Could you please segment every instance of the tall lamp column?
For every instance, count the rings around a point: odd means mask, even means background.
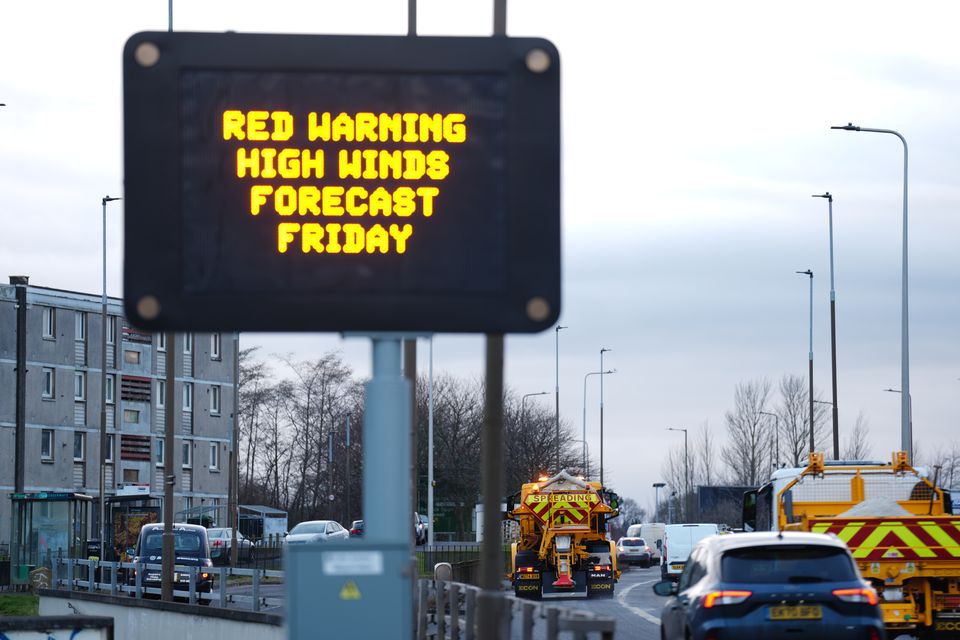
[[[107,439],[106,428],[107,424],[106,413],[107,358],[106,353],[108,325],[107,308],[106,275],[106,210],[108,202],[122,200],[118,197],[103,196],[102,201],[102,276],[101,319],[101,380],[99,452],[99,533],[101,549],[100,556],[101,560],[107,559],[106,548],[107,529],[105,514],[105,472]]]
[[[814,401],[813,378],[813,344],[812,340],[813,336],[813,272],[809,269],[802,271],[798,271],[795,273],[809,276],[810,288],[809,319],[809,350],[808,354],[809,370],[809,450],[812,454],[815,449],[814,424]]]

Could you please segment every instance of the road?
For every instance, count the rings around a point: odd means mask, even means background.
[[[651,586],[660,579],[659,566],[645,569],[634,567],[623,572],[612,598],[578,600],[571,606],[616,619],[616,640],[660,640],[659,615],[665,599],[654,594]]]

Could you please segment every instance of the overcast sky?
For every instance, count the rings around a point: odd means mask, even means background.
[[[900,397],[882,390],[900,387],[900,288],[903,148],[894,136],[829,130],[844,123],[901,131],[910,146],[910,327],[914,433],[926,453],[957,435],[960,392],[960,49],[956,45],[956,3],[846,2],[769,3],[512,0],[507,17],[509,35],[548,37],[561,51],[563,99],[563,304],[560,340],[560,413],[581,429],[584,373],[598,369],[600,347],[613,349],[604,362],[619,371],[605,381],[606,474],[620,493],[650,505],[663,451],[683,440],[665,428],[710,426],[720,437],[737,382],[807,372],[808,281],[795,270],[814,270],[815,387],[830,399],[828,205],[811,194],[834,193],[840,428],[845,435],[861,409],[869,420],[875,457],[885,459],[900,443]],[[134,32],[167,28],[167,0],[7,3],[0,12],[0,150],[0,272],[29,275],[34,285],[100,292],[102,195],[122,195],[122,46]],[[405,0],[327,2],[207,0],[174,5],[175,30],[401,34],[407,30]],[[553,405],[555,332],[507,338],[506,380],[519,393],[550,391],[551,395],[528,400]],[[433,1],[419,3],[420,35],[490,35],[493,2]],[[361,376],[369,372],[369,350],[364,341],[325,334],[243,335],[243,345],[262,344],[264,353],[294,353],[304,358],[340,348]],[[481,337],[445,337],[435,339],[435,370],[473,377],[483,371]],[[109,293],[122,293],[122,208],[111,204],[107,247]],[[599,387],[594,376],[588,388],[588,439],[594,457],[599,449]],[[426,372],[427,352],[423,343],[418,362]]]

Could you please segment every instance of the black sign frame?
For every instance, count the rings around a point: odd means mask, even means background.
[[[503,333],[530,333],[548,329],[559,318],[561,295],[560,212],[560,69],[558,52],[550,42],[539,38],[473,37],[339,36],[174,32],[142,32],[130,37],[123,52],[124,95],[125,239],[124,282],[125,313],[134,324],[148,330],[200,331],[204,330]],[[454,74],[466,78],[493,73],[506,81],[503,126],[505,173],[504,286],[495,292],[353,292],[348,290],[224,292],[196,294],[185,287],[183,237],[183,146],[181,138],[181,73],[194,68],[207,71],[324,72],[347,74]]]

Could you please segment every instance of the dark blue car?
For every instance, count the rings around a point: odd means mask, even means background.
[[[664,581],[654,585],[654,592],[669,597],[661,615],[661,636],[663,640],[805,639],[830,640],[884,640],[886,636],[876,593],[861,576],[846,545],[835,536],[795,532],[759,532],[708,537],[697,544],[691,553],[679,582]]]

